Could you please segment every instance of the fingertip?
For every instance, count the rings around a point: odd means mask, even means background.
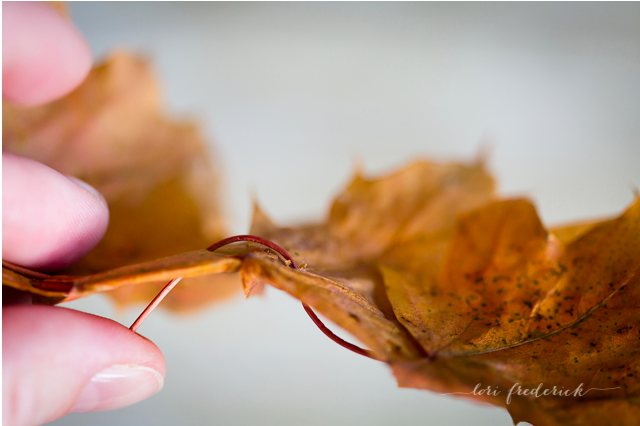
[[[3,97],[13,102],[26,106],[32,106],[55,100],[72,90],[83,81],[91,68],[92,60],[90,49],[84,39],[70,21],[64,18],[50,6],[40,2],[3,2],[2,48],[3,68]]]
[[[77,261],[95,247],[106,231],[109,220],[108,208],[103,198],[94,190],[88,190],[85,184],[81,186],[75,181],[36,161],[10,153],[3,153],[2,190],[3,213],[2,218],[3,259],[29,268],[47,270],[63,268]]]

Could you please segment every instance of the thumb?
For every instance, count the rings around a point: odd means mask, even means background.
[[[115,409],[133,404],[158,392],[163,386],[166,367],[164,359],[160,351],[153,343],[111,320],[60,307],[20,305],[3,307],[2,332],[3,348],[2,365],[3,377],[2,402],[3,424],[20,426],[25,425],[35,425],[55,420],[71,412],[83,412]]]

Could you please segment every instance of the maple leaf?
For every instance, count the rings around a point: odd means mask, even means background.
[[[450,392],[470,393],[478,383],[504,390],[491,401],[506,406],[515,421],[527,421],[536,425],[569,424],[612,424],[607,412],[612,407],[621,410],[616,424],[637,424],[639,409],[637,399],[640,389],[638,355],[640,351],[639,318],[640,298],[639,272],[640,254],[640,203],[639,199],[619,218],[597,224],[577,238],[564,244],[542,227],[532,206],[524,200],[510,200],[492,204],[462,217],[448,257],[440,274],[439,292],[423,300],[422,312],[416,312],[412,299],[418,289],[407,282],[407,271],[386,273],[386,282],[399,296],[395,303],[397,315],[407,315],[403,322],[430,355],[427,361],[399,363],[393,366],[400,385]],[[592,390],[581,398],[545,396],[541,398],[516,396],[506,405],[507,391],[517,383],[524,389],[534,389],[543,383],[546,388],[583,389],[609,389],[605,391]],[[458,317],[446,327],[430,328],[442,314],[435,311],[446,307],[446,316]]]
[[[490,187],[472,167],[443,179],[453,183],[421,198],[394,175],[380,181],[364,182],[357,178],[333,205],[329,219],[324,224],[296,229],[276,228],[258,210],[251,233],[270,239],[290,251],[297,262],[304,261],[333,282],[324,286],[331,294],[324,294],[317,283],[308,284],[279,268],[280,276],[271,271],[254,272],[253,276],[269,276],[269,282],[314,307],[359,338],[391,365],[400,385],[448,393],[457,393],[506,407],[516,422],[527,421],[537,425],[576,424],[612,424],[608,409],[620,410],[615,424],[638,424],[640,387],[640,219],[640,200],[636,200],[621,216],[613,220],[575,225],[548,232],[542,225],[531,203],[523,199],[491,201]],[[583,396],[537,396],[515,394],[506,402],[513,385],[518,389],[583,389]],[[433,187],[434,165],[422,165],[427,173],[420,178],[426,188]],[[344,301],[364,297],[367,309],[355,313]],[[381,328],[370,323],[382,316],[396,327]],[[498,395],[477,394],[477,386],[502,390]],[[419,164],[404,169],[407,174]],[[340,287],[356,292],[335,291]],[[382,194],[375,191],[388,185]]]
[[[608,411],[615,408],[617,424],[632,425],[638,422],[640,327],[640,200],[636,200],[619,218],[546,231],[529,200],[516,199],[498,200],[493,192],[493,183],[480,164],[441,164],[418,162],[386,177],[370,181],[358,175],[333,204],[326,222],[293,228],[278,228],[256,207],[251,233],[273,241],[288,251],[301,269],[291,269],[271,253],[249,242],[214,253],[202,250],[82,277],[26,277],[3,267],[3,283],[38,293],[52,301],[68,300],[127,284],[239,271],[247,294],[266,283],[293,295],[357,337],[371,349],[373,357],[389,363],[401,386],[459,394],[505,407],[516,421],[528,421],[537,426],[567,424],[612,424]],[[509,395],[510,391],[555,388],[582,391],[581,396]],[[501,393],[477,392],[478,387],[495,389]]]
[[[99,190],[105,197],[110,209],[110,224],[104,237],[97,247],[78,263],[65,272],[74,274],[88,274],[146,261],[205,246],[225,235],[226,231],[217,195],[218,181],[211,158],[195,125],[187,122],[177,122],[167,119],[162,111],[158,85],[145,60],[124,52],[117,52],[94,68],[80,87],[59,101],[35,108],[23,108],[3,101],[3,149],[40,161],[62,173],[79,177]],[[210,286],[207,279],[185,280],[167,300],[167,307],[179,310],[192,309],[232,293],[239,288],[237,281],[226,276],[220,278],[217,286]],[[141,286],[121,287],[107,294],[120,305],[133,302],[148,302],[165,283],[159,282]]]

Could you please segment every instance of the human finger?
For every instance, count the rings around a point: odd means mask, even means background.
[[[64,308],[49,306],[28,305],[3,307],[3,354],[2,358],[3,384],[3,424],[18,426],[36,425],[55,420],[71,412],[101,411],[119,408],[133,404],[158,392],[163,386],[166,367],[164,359],[160,351],[153,343],[111,320]]]
[[[3,98],[22,105],[31,106],[52,101],[69,92],[83,81],[90,69],[92,61],[90,50],[86,42],[70,21],[63,17],[49,5],[39,2],[2,2],[2,82]]]
[[[2,259],[33,269],[58,269],[69,265],[80,259],[96,245],[105,233],[110,215],[105,201],[94,189],[83,182],[71,179],[44,165],[33,160],[10,153],[3,153],[2,166],[2,201],[3,205],[2,224]]]

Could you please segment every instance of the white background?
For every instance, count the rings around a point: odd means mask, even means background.
[[[253,193],[278,224],[322,219],[333,196],[347,183],[357,162],[371,175],[392,170],[415,158],[472,160],[484,145],[492,151],[489,164],[502,194],[532,197],[545,224],[617,214],[633,201],[632,188],[640,186],[640,4],[608,4],[456,4],[341,3],[321,4],[274,4],[144,3],[71,3],[72,18],[88,39],[96,60],[120,46],[149,56],[163,85],[167,108],[175,117],[197,118],[223,165],[224,198],[232,234],[248,232]],[[317,330],[295,300],[272,289],[265,297],[245,301],[241,295],[185,318],[156,311],[139,330],[163,350],[169,367],[164,390],[153,398],[121,411],[70,415],[55,425],[428,425],[510,425],[507,411],[422,391],[398,389],[387,367],[351,353],[332,343]],[[118,314],[105,299],[94,297],[67,305],[130,324],[141,308]]]

